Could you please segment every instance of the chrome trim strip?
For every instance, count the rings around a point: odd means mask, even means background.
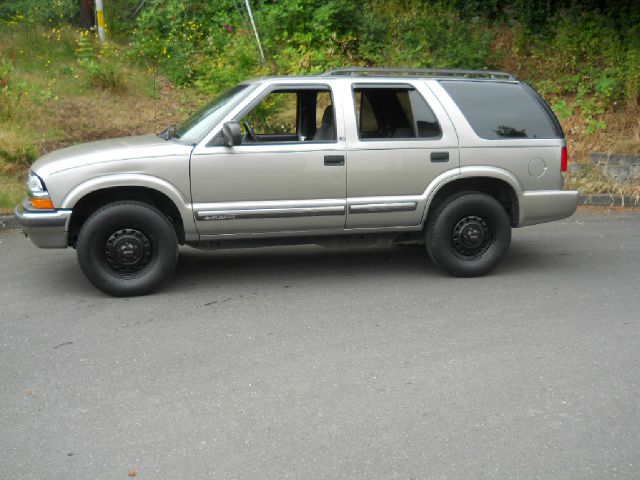
[[[414,226],[377,227],[362,227],[346,229],[304,230],[292,230],[254,233],[233,233],[207,234],[201,235],[200,240],[235,239],[262,238],[291,237],[295,236],[336,235],[347,234],[397,232],[422,230],[423,225],[418,225]]]
[[[415,211],[417,207],[417,201],[410,201],[408,202],[391,202],[379,203],[357,204],[349,204],[349,213],[373,213],[392,212]]]
[[[263,208],[227,210],[223,209],[217,210],[205,210],[196,212],[196,219],[200,221],[235,220],[266,218],[282,218],[306,216],[320,216],[345,215],[345,206],[324,206],[322,207],[302,207],[280,208]]]
[[[375,139],[359,139],[360,144],[355,144],[350,147],[348,151],[370,151],[375,150],[375,151],[398,150],[418,150],[425,151],[425,159],[428,152],[436,150],[458,149],[458,146],[438,145],[429,145],[428,147],[406,146],[398,146],[378,147],[376,146],[372,147],[368,146],[368,142],[374,143],[375,142],[381,142],[381,140]],[[430,139],[424,138],[413,139],[394,139],[394,142],[398,143],[403,142],[418,142]],[[431,141],[431,142],[434,143],[440,140]]]

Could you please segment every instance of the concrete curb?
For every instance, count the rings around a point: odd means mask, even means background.
[[[608,207],[606,206],[627,207],[640,207],[640,199],[636,199],[631,197],[612,194],[596,194],[592,195],[581,195],[579,199],[579,205],[584,206],[601,206]]]
[[[1,215],[0,218],[0,230],[11,229],[16,229],[21,227],[13,215]]]

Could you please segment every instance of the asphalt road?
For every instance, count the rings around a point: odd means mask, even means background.
[[[580,479],[640,478],[640,213],[580,214],[565,221],[516,230],[509,256],[491,276],[478,279],[452,279],[437,272],[417,247],[334,249],[296,247],[216,252],[183,249],[176,273],[159,294],[141,298],[114,299],[95,291],[83,278],[72,251],[38,250],[13,229],[0,234],[0,479],[143,479]]]

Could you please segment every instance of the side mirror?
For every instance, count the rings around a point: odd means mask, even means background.
[[[241,143],[242,137],[241,131],[238,122],[234,121],[230,121],[223,124],[222,132],[225,146],[231,147],[235,145],[239,145]]]

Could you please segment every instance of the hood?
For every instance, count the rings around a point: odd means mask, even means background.
[[[31,170],[40,176],[45,177],[67,170],[93,164],[122,160],[160,157],[165,156],[189,155],[194,146],[182,144],[175,140],[165,140],[155,135],[144,135],[118,138],[79,144],[48,153],[41,157],[32,165]]]

